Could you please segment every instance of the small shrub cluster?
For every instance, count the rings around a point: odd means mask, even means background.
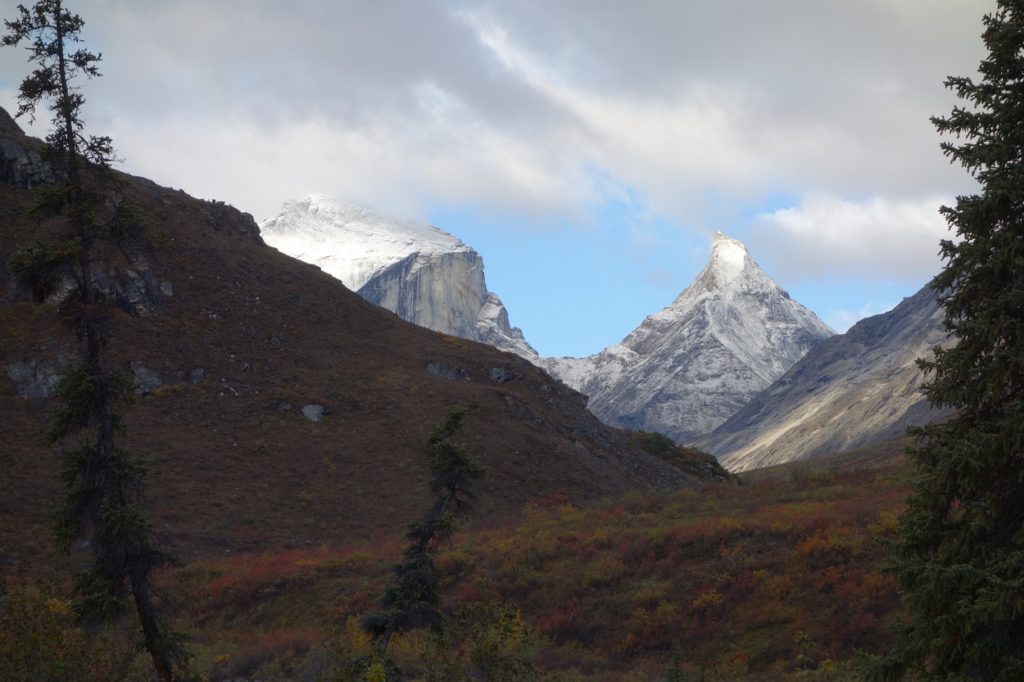
[[[632,437],[634,443],[647,453],[657,457],[671,466],[701,479],[706,479],[711,471],[727,480],[735,478],[723,469],[714,456],[696,448],[676,444],[669,438],[661,433],[641,431],[633,432]]]
[[[141,681],[151,679],[151,666],[142,651],[122,629],[110,628],[90,632],[77,625],[70,602],[51,586],[30,581],[0,582],[0,671],[5,682],[65,682],[70,679],[79,682],[105,682],[109,680]]]

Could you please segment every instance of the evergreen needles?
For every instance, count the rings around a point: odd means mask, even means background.
[[[109,137],[85,136],[81,112],[85,99],[74,83],[77,77],[98,77],[100,56],[78,46],[84,21],[64,8],[60,0],[41,0],[28,8],[19,4],[17,18],[5,22],[4,46],[28,45],[29,61],[37,66],[20,84],[18,116],[35,116],[38,105],[47,102],[52,124],[46,155],[56,181],[52,186],[37,190],[37,218],[60,218],[66,229],[55,241],[42,241],[24,249],[14,258],[13,269],[30,287],[37,302],[57,294],[58,284],[68,277],[75,283],[60,302],[64,319],[80,340],[80,360],[64,374],[56,392],[60,403],[49,430],[50,443],[64,446],[62,475],[67,496],[55,519],[58,547],[68,553],[79,540],[91,551],[92,565],[75,578],[75,613],[85,622],[99,622],[117,617],[133,602],[155,670],[162,680],[173,680],[185,659],[179,636],[169,632],[157,612],[153,573],[171,560],[167,554],[156,548],[154,534],[142,508],[144,468],[139,459],[116,444],[123,431],[122,411],[132,396],[133,378],[112,365],[109,348],[116,309],[94,280],[97,243],[106,241],[119,248],[134,231],[130,222],[138,218],[114,190],[117,184],[109,168],[114,153]]]
[[[918,362],[930,377],[925,390],[932,405],[955,408],[957,415],[947,421],[916,430],[919,445],[910,452],[919,469],[907,511],[902,515],[892,564],[913,617],[891,655],[873,662],[872,673],[875,679],[971,679],[1005,681],[1024,679],[1024,0],[999,0],[996,11],[984,18],[984,41],[989,53],[980,66],[981,81],[952,76],[945,83],[967,105],[956,107],[949,116],[931,119],[939,132],[955,139],[942,143],[944,154],[967,169],[980,183],[979,194],[959,197],[955,206],[940,209],[958,238],[940,242],[945,267],[931,282],[945,311],[945,325],[957,345],[935,349],[933,357]]]

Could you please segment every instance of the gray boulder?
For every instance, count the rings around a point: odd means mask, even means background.
[[[154,370],[147,368],[141,362],[133,361],[130,364],[131,370],[135,377],[136,381],[135,393],[138,395],[146,395],[159,388],[164,383],[160,374]]]
[[[317,404],[307,404],[300,409],[300,413],[308,420],[315,423],[321,422],[326,415],[329,414],[329,410],[325,406]]]

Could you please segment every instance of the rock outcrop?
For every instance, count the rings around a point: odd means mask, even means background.
[[[357,290],[363,298],[394,312],[404,319],[425,327],[464,338],[476,339],[476,318],[486,291],[483,275],[483,261],[476,252],[458,249],[448,252],[425,253],[418,251],[383,269]]]
[[[861,320],[846,333],[829,338],[811,350],[781,378],[757,396],[713,432],[694,444],[717,455],[726,467],[736,472],[863,446],[902,434],[910,424],[926,424],[948,413],[931,409],[920,390],[922,376],[915,359],[929,356],[932,348],[950,342],[943,326],[943,315],[933,292],[927,286],[889,312]]]
[[[547,358],[540,362],[551,373],[590,397],[589,407],[601,420],[613,425],[663,433],[678,441],[688,441],[713,430],[791,367],[811,348],[834,333],[811,312],[795,301],[761,270],[741,242],[718,233],[713,241],[710,261],[694,282],[669,307],[649,317],[620,343],[588,358]]]
[[[26,189],[48,182],[53,182],[53,174],[48,164],[44,162],[40,153],[40,141],[26,138],[20,128],[14,120],[4,109],[0,108],[0,184]]]
[[[520,328],[511,326],[507,310],[498,296],[492,292],[488,292],[477,316],[475,327],[477,340],[507,352],[511,352],[528,359],[538,356],[536,352],[525,339],[523,332]]]
[[[61,371],[71,362],[66,355],[62,354],[54,361],[47,358],[40,358],[14,362],[7,364],[5,368],[8,376],[15,385],[15,389],[19,397],[27,400],[48,398],[53,395],[60,380]]]
[[[455,237],[435,227],[415,222],[389,219],[353,205],[314,195],[286,203],[279,214],[260,225],[261,234],[268,244],[289,255],[319,267],[367,300],[390,310],[406,320],[433,330],[467,339],[484,342],[503,350],[536,356],[519,329],[510,326],[507,312],[497,295],[486,289],[483,260],[478,253]]]
[[[143,317],[150,315],[173,295],[173,286],[169,280],[158,275],[150,265],[149,250],[141,244],[119,244],[117,255],[102,259],[99,265],[94,264],[93,283],[97,290],[123,310],[133,315]],[[42,184],[55,182],[57,178],[51,166],[42,156],[43,143],[37,139],[26,137],[14,120],[4,109],[0,107],[0,185],[27,191]],[[41,294],[56,304],[77,286],[71,272],[65,272],[54,285]],[[13,299],[33,298],[41,292],[30,291],[26,283],[18,282],[11,287]],[[9,265],[0,259],[0,277],[5,281],[10,278]],[[0,220],[15,219],[16,215],[4,213],[5,206],[0,206]],[[110,200],[116,203],[123,198],[115,193]],[[253,220],[253,234],[259,234]]]

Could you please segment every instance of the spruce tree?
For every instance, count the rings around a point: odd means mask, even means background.
[[[483,470],[467,450],[451,440],[461,428],[466,410],[458,406],[449,411],[441,424],[431,434],[427,443],[431,472],[430,491],[437,496],[424,521],[409,525],[406,536],[409,542],[402,562],[394,566],[394,580],[381,599],[382,611],[367,616],[363,621],[363,627],[372,637],[376,647],[379,665],[385,664],[387,649],[394,635],[404,633],[417,628],[428,627],[437,634],[443,631],[445,621],[440,609],[440,574],[432,557],[437,546],[451,536],[457,517],[471,509],[475,496],[471,484],[482,476]]]
[[[956,345],[935,349],[932,357],[918,362],[926,373],[926,394],[932,405],[956,409],[952,419],[917,430],[918,445],[910,452],[918,470],[894,548],[893,566],[911,616],[897,647],[886,657],[874,661],[872,676],[877,679],[1024,680],[1024,0],[999,0],[996,11],[985,17],[983,38],[989,54],[980,64],[980,80],[951,76],[945,83],[964,103],[949,115],[931,119],[940,133],[954,138],[941,144],[946,156],[965,167],[979,184],[979,193],[958,198],[955,206],[940,209],[958,238],[940,242],[944,268],[931,284],[945,310],[945,325]]]
[[[100,55],[80,47],[83,20],[63,7],[61,0],[40,0],[28,8],[19,4],[16,19],[4,22],[7,30],[1,41],[6,47],[27,43],[28,59],[37,67],[20,84],[18,116],[30,115],[34,119],[38,105],[46,103],[53,119],[45,153],[57,182],[37,190],[39,218],[62,217],[66,229],[56,238],[27,247],[14,260],[14,269],[31,282],[37,299],[45,298],[64,277],[70,277],[75,286],[60,302],[62,316],[80,340],[80,360],[66,371],[57,389],[58,404],[49,433],[51,443],[64,445],[62,475],[67,493],[56,522],[58,545],[66,553],[80,540],[90,547],[92,566],[75,577],[75,612],[86,622],[104,622],[121,614],[131,601],[137,614],[145,643],[160,679],[173,680],[183,656],[179,638],[167,630],[158,615],[152,573],[169,562],[169,556],[155,547],[154,533],[142,509],[144,466],[138,458],[117,445],[124,428],[123,409],[132,397],[133,377],[112,365],[109,349],[116,308],[94,281],[95,260],[102,242],[122,247],[137,217],[116,190],[117,181],[109,167],[114,155],[109,137],[85,136],[82,115],[84,96],[75,84],[77,77],[98,77]]]

